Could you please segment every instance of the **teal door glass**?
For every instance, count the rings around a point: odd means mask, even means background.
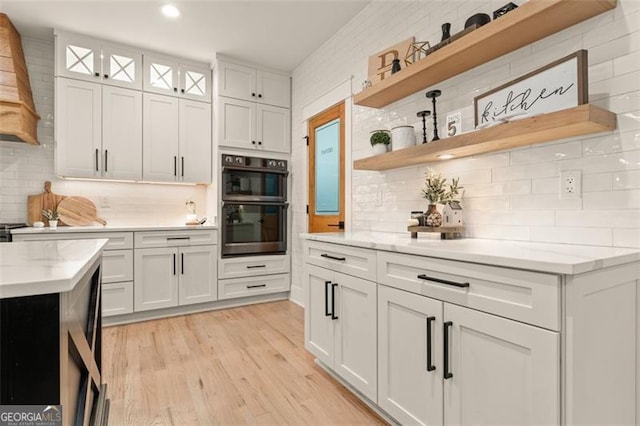
[[[339,205],[340,183],[340,120],[339,118],[315,129],[315,215],[338,215],[340,207]]]

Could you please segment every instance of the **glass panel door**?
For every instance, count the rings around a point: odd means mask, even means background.
[[[339,118],[315,129],[315,199],[315,215],[338,215],[340,207],[339,200],[340,188],[340,120]]]
[[[138,53],[112,47],[105,46],[103,50],[103,58],[104,78],[103,83],[127,88],[142,89],[142,55]]]

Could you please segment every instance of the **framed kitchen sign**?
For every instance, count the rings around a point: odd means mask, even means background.
[[[475,123],[476,127],[486,127],[498,122],[504,122],[508,120],[527,117],[574,107],[588,102],[588,75],[587,50],[581,50],[574,53],[485,93],[474,99]]]

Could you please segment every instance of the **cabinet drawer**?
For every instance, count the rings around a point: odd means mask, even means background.
[[[53,233],[19,234],[13,235],[13,241],[37,241],[58,240],[101,239],[108,238],[109,242],[105,245],[104,250],[108,250],[133,249],[133,232],[59,232],[51,232]]]
[[[129,281],[130,282],[108,283],[103,283],[102,288],[102,313],[104,317],[132,313],[133,311],[133,282]]]
[[[277,256],[257,256],[223,259],[219,259],[218,278],[236,278],[260,275],[264,275],[290,272],[290,256],[286,255],[281,255]]]
[[[376,251],[361,248],[327,243],[314,241],[305,241],[304,250],[306,262],[312,264],[372,281],[376,280]]]
[[[135,248],[148,248],[169,247],[197,245],[216,245],[216,230],[186,230],[184,231],[147,231],[135,232]]]
[[[103,252],[102,261],[102,283],[108,283],[128,281],[133,281],[133,250],[111,250]]]
[[[290,274],[279,274],[277,275],[271,275],[232,279],[224,279],[218,281],[218,299],[220,300],[280,292],[289,291],[290,287]]]
[[[547,328],[553,330],[560,330],[560,277],[555,275],[432,258],[385,252],[378,252],[378,281],[382,284],[445,301]],[[453,283],[469,285],[465,287],[457,287]]]

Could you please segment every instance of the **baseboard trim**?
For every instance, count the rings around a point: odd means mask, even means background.
[[[272,294],[230,299],[211,302],[194,305],[182,306],[148,311],[136,312],[128,314],[102,318],[103,327],[113,326],[158,319],[178,316],[209,311],[249,305],[282,300],[287,300],[289,297],[289,292],[281,292]]]
[[[303,308],[305,308],[304,299],[304,289],[301,287],[295,286],[291,286],[290,289],[290,294],[289,299],[294,303],[302,307]]]

